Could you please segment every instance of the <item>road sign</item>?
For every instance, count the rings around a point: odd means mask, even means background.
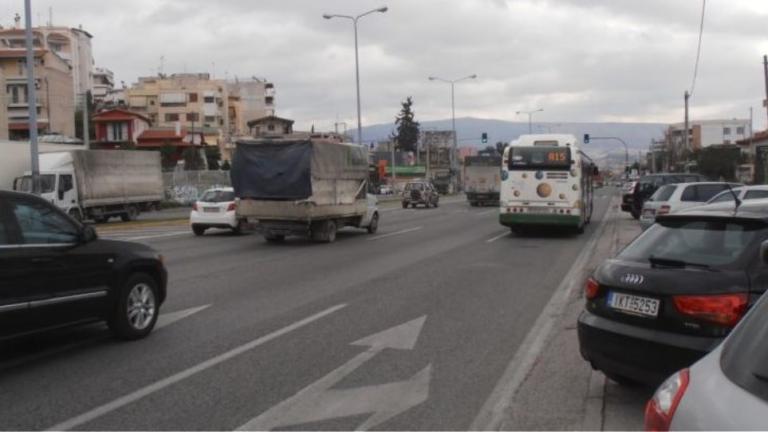
[[[590,135],[588,134],[584,134],[583,138],[583,142],[586,144],[588,144],[590,141]]]
[[[481,141],[483,144],[487,144],[488,140],[488,134],[485,132],[483,132],[481,136]]]
[[[336,390],[334,386],[384,349],[413,350],[426,318],[422,317],[356,341],[352,345],[369,347],[366,351],[359,354],[322,378],[238,428],[238,430],[268,430],[338,418],[367,414],[371,415],[355,430],[369,430],[402,413],[426,401],[428,397],[432,368],[431,363],[407,380],[363,387]]]

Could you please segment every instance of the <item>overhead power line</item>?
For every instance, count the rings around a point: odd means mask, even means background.
[[[693,74],[692,83],[690,89],[689,95],[693,94],[695,88],[697,77],[699,64],[701,55],[702,41],[703,36],[704,22],[706,7],[706,0],[702,0],[702,6],[700,24],[697,51],[695,64]]]

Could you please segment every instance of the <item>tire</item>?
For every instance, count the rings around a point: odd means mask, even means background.
[[[379,214],[375,212],[370,223],[368,227],[367,228],[367,232],[370,234],[374,234],[378,231]]]
[[[284,241],[286,236],[282,235],[267,233],[265,233],[264,236],[265,240],[270,243],[280,243]]]
[[[408,203],[406,202],[402,202],[402,207],[403,209],[407,209],[408,207]]]
[[[197,236],[203,236],[206,230],[206,227],[198,225],[193,225],[192,228],[193,233]]]
[[[323,242],[328,243],[332,243],[336,241],[337,227],[335,221],[330,220],[325,223],[324,237]]]
[[[152,331],[156,323],[159,313],[158,291],[157,282],[150,276],[144,273],[134,273],[127,280],[119,292],[117,302],[114,309],[108,319],[108,325],[113,334],[120,339],[133,340],[144,338]]]
[[[68,213],[69,216],[79,222],[82,222],[83,218],[82,219],[82,214],[79,209],[70,209]]]
[[[633,208],[631,211],[631,213],[632,217],[636,220],[639,220],[640,216],[640,211]]]
[[[128,206],[127,211],[120,216],[123,222],[135,221],[138,216],[139,212],[138,208],[137,208],[133,206]]]
[[[246,225],[245,221],[241,219],[242,220],[238,220],[237,224],[232,230],[235,235],[242,235],[245,229],[245,225]]]
[[[435,208],[439,207],[439,200],[437,201],[435,201],[434,206]]]

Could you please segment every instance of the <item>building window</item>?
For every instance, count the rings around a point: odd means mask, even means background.
[[[274,103],[274,97],[269,96],[265,98],[265,103],[268,105],[270,105]]]
[[[194,122],[199,121],[199,117],[198,113],[186,113],[186,121],[190,122]]]
[[[275,128],[274,124],[269,124],[267,127],[268,131],[274,131],[275,129]]]
[[[149,105],[153,106],[155,105],[155,101],[154,99],[150,99],[149,101]]]
[[[745,127],[737,127],[736,131],[737,135],[744,135],[745,133]]]
[[[723,134],[726,135],[730,135],[731,133],[731,128],[729,127],[724,127],[723,130]]]
[[[732,143],[731,142],[729,139],[725,139],[724,142],[724,144],[728,145]]]
[[[118,142],[127,140],[127,123],[107,123],[107,141],[112,142]]]
[[[179,114],[177,113],[166,113],[164,117],[166,122],[172,122],[179,121]]]
[[[189,93],[188,98],[189,102],[198,102],[198,94],[196,93]]]
[[[222,126],[224,125],[224,120],[220,118],[219,121],[219,125]]]
[[[207,96],[205,97],[204,98],[204,103],[213,103],[215,102],[215,98],[212,96]]]
[[[216,121],[216,117],[214,116],[205,116],[204,120],[205,120],[206,123],[214,123]]]

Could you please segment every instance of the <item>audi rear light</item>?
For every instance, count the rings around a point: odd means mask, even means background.
[[[673,417],[687,389],[689,382],[689,369],[683,369],[670,377],[660,386],[652,398],[646,404],[644,420],[644,427],[646,431],[657,431],[664,432],[669,431]]]
[[[591,300],[595,298],[599,293],[600,289],[600,285],[595,279],[591,277],[587,279],[585,287],[585,295],[586,299]]]
[[[663,205],[657,210],[656,214],[658,215],[662,215],[669,214],[671,210],[671,207],[668,205]]]
[[[729,327],[735,326],[746,312],[748,299],[748,293],[735,293],[737,294],[714,295],[707,295],[697,296],[689,295],[673,296],[674,304],[679,313],[696,318],[700,320],[709,322]]]
[[[196,201],[194,204],[193,202],[192,209],[194,211],[198,211],[198,204]]]
[[[229,204],[227,208],[227,211],[235,211],[237,207],[235,202],[233,202]]]

